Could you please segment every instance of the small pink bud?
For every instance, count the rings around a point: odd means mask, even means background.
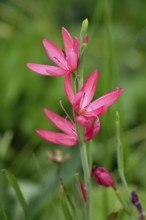
[[[80,187],[85,204],[87,200],[85,187],[84,186],[82,182],[80,180]]]
[[[84,37],[83,43],[86,44],[88,44],[88,37],[87,33]]]
[[[95,165],[92,169],[92,175],[93,175],[96,182],[101,185],[107,187],[114,187],[112,188],[116,189],[114,181],[112,176],[111,175],[105,168],[101,167],[96,168]]]

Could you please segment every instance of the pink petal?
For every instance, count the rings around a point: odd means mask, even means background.
[[[84,98],[84,93],[81,91],[77,93],[74,98],[73,103],[73,107],[74,111],[80,114],[81,114],[82,108],[81,109]]]
[[[74,50],[72,49],[69,54],[67,58],[66,56],[66,59],[70,72],[75,71],[77,67],[78,63],[78,57]]]
[[[98,119],[94,122],[93,126],[85,129],[85,140],[86,142],[90,140],[94,137],[95,137],[98,132],[99,132],[100,128],[100,122]]]
[[[76,129],[74,124],[70,121],[65,118],[62,117],[56,114],[48,109],[44,109],[44,112],[48,119],[59,129],[67,134],[76,138],[77,134],[76,136]]]
[[[70,75],[72,74],[67,74],[65,78],[64,87],[66,94],[71,104],[73,103],[74,97],[75,96],[73,91],[70,77],[72,77]]]
[[[77,56],[78,59],[79,56],[79,39],[76,37],[74,37],[73,42],[73,50]]]
[[[77,144],[77,139],[76,139],[73,137],[69,136],[69,135],[56,132],[54,132],[43,130],[38,130],[36,131],[39,136],[43,139],[49,142],[56,144],[67,146],[73,146]]]
[[[78,115],[77,117],[76,115],[76,120],[81,126],[86,127],[91,127],[93,123],[93,120],[80,115]]]
[[[82,108],[86,107],[89,104],[93,97],[95,92],[98,79],[98,75],[99,75],[97,70],[95,70],[88,78],[84,84],[81,90],[85,93],[84,98],[82,105]]]
[[[85,113],[84,111],[84,116],[88,118],[89,120],[89,118],[93,118],[101,116],[103,113],[104,111],[105,113],[105,106],[103,105],[104,106],[99,106],[99,107],[91,111],[92,110],[88,111],[89,107],[90,109],[90,103],[88,108],[87,106]]]
[[[68,71],[60,68],[61,67],[49,66],[48,66],[46,70],[46,72],[47,72],[49,76],[59,76],[66,75]]]
[[[87,112],[89,113],[90,111],[92,115],[92,112],[97,110],[99,107],[104,106],[104,108],[100,115],[99,116],[103,115],[106,111],[108,108],[109,107],[120,97],[123,92],[123,88],[119,88],[115,90],[114,90],[111,92],[101,97],[93,102],[87,107]]]
[[[66,73],[66,71],[58,67],[46,65],[41,64],[29,63],[27,65],[28,68],[34,72],[35,72],[42,75],[49,76],[58,76],[65,75]]]
[[[52,61],[62,68],[67,70],[68,68],[67,63],[65,59],[64,54],[61,49],[56,46],[56,45],[51,42],[47,40],[43,40],[43,44],[46,50],[47,54],[50,58],[51,60],[52,58]]]
[[[68,56],[73,47],[73,41],[71,37],[71,36],[67,30],[63,27],[62,30],[62,35],[64,43],[65,50],[66,56]]]

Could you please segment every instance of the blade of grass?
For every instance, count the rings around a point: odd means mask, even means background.
[[[24,212],[25,218],[27,220],[31,220],[31,218],[28,207],[22,192],[21,191],[21,190],[17,181],[14,175],[9,171],[5,169],[3,169],[2,172],[5,176],[7,179],[9,183],[13,188],[17,196],[19,202]]]

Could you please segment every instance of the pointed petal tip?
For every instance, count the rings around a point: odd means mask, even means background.
[[[26,63],[26,65],[30,70],[31,68],[33,64],[34,63]]]
[[[49,42],[48,40],[44,39],[42,41],[43,46],[46,48],[46,47]]]
[[[43,112],[45,113],[48,109],[45,107],[44,109],[43,107]]]
[[[120,96],[124,91],[124,89],[122,88],[117,88],[115,91],[119,92]]]
[[[49,109],[45,108],[44,107],[43,111],[46,116],[47,116],[47,115],[49,111]]]
[[[49,40],[45,39],[43,39],[42,42],[43,46],[46,48],[48,45],[49,44],[50,46],[51,42]]]
[[[49,40],[43,39],[42,42],[44,44]]]
[[[93,73],[94,74],[98,76],[99,76],[99,72],[98,69],[95,69]]]
[[[66,28],[64,27],[62,27],[61,30],[63,31],[67,31],[68,32]]]
[[[36,133],[40,136],[41,136],[42,132],[41,130],[35,130]]]

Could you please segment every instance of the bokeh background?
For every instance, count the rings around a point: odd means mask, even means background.
[[[60,203],[59,194],[59,183],[56,177],[57,166],[47,160],[47,152],[54,149],[59,148],[65,154],[70,153],[73,157],[68,161],[64,162],[61,171],[61,175],[66,185],[71,185],[73,181],[73,175],[76,171],[82,173],[79,154],[78,146],[70,148],[55,146],[40,139],[35,133],[35,129],[55,129],[45,117],[43,113],[43,108],[47,107],[59,114],[64,115],[63,111],[60,106],[59,102],[61,99],[65,108],[70,112],[71,108],[65,96],[63,88],[63,82],[64,78],[46,77],[38,75],[30,71],[26,66],[27,62],[51,64],[51,62],[47,56],[42,44],[42,39],[49,39],[59,46],[63,48],[61,29],[62,26],[66,27],[72,35],[79,36],[82,20],[88,17],[89,23],[88,33],[89,39],[88,47],[86,51],[84,73],[85,78],[97,67],[100,72],[100,78],[96,93],[96,98],[118,87],[124,87],[124,94],[120,99],[101,119],[102,125],[100,133],[93,141],[93,161],[98,166],[104,166],[111,171],[115,178],[116,182],[120,185],[120,181],[117,173],[115,129],[115,112],[119,110],[121,121],[121,131],[122,141],[124,148],[125,174],[131,190],[137,190],[146,209],[146,202],[145,198],[146,182],[145,170],[146,164],[146,70],[146,0],[97,0],[93,0],[89,1],[85,0],[65,0],[61,1],[57,0],[24,0],[0,0],[0,169],[8,169],[14,174],[18,181],[31,210],[34,220],[58,219],[63,220],[64,218]],[[2,172],[0,175],[0,198],[1,202],[0,215],[0,219],[7,219],[14,220],[24,219],[24,215],[15,193],[10,186]],[[118,209],[118,205],[112,191],[96,185],[93,180],[94,209],[93,219],[105,219],[108,214]]]

